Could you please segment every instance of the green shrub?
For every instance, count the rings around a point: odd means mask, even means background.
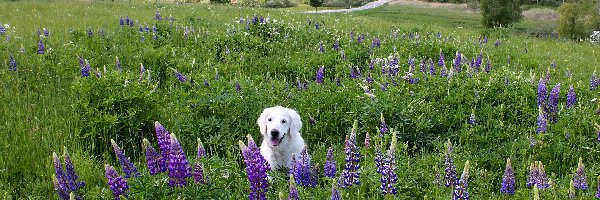
[[[600,25],[600,15],[598,9],[599,3],[592,0],[588,1],[584,1],[575,3],[565,3],[560,6],[558,10],[559,15],[558,30],[559,36],[574,39],[579,39],[586,38],[590,35],[592,30],[598,30]]]
[[[485,27],[489,27],[508,26],[522,19],[521,10],[520,5],[521,7],[522,0],[480,0],[480,7],[482,15],[482,21]]]

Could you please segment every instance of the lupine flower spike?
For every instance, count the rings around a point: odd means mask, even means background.
[[[536,122],[537,126],[536,131],[536,133],[545,133],[547,130],[547,121],[545,116],[546,116],[542,107],[539,107],[539,111],[538,116]]]
[[[572,179],[570,182],[570,185],[568,191],[568,198],[571,199],[575,199],[576,197],[574,183]]]
[[[380,129],[380,134],[381,136],[388,131],[388,127],[383,116],[383,113],[381,113],[380,116],[380,126],[379,131]]]
[[[536,161],[537,165],[538,175],[536,179],[536,185],[541,189],[545,189],[550,187],[551,186],[550,183],[549,178],[548,180],[543,164],[540,162],[542,161]]]
[[[161,156],[159,163],[158,173],[167,171],[167,161],[170,149],[170,134],[168,130],[161,124],[157,121],[155,123],[155,131],[157,138],[158,143]]]
[[[45,52],[45,46],[41,38],[38,43],[38,49],[37,53],[40,54],[44,54]]]
[[[169,179],[167,184],[172,187],[184,187],[187,183],[187,178],[192,176],[190,169],[189,163],[181,146],[178,140],[175,135],[176,134],[171,133],[170,138],[170,149],[167,162],[168,168],[168,175]]]
[[[467,200],[469,199],[468,186],[469,166],[469,161],[466,161],[463,172],[460,179],[454,189],[454,191],[452,197],[453,200]]]
[[[449,139],[448,138],[447,146],[447,150],[445,160],[445,174],[444,179],[445,185],[446,187],[450,187],[458,184],[456,168],[453,162],[452,156],[451,155],[453,148],[453,147]]]
[[[559,83],[555,85],[551,91],[548,100],[548,118],[551,123],[556,123],[558,120],[558,99],[560,91],[560,83]]]
[[[544,80],[540,78],[539,82],[538,83],[538,91],[537,106],[540,107],[544,107],[546,106],[547,98],[547,92],[546,85]]]
[[[122,169],[125,174],[125,178],[136,177],[140,176],[140,172],[138,172],[138,169],[130,162],[129,158],[126,157],[121,149],[116,143],[113,139],[111,139],[111,143],[114,151],[122,168]]]
[[[16,71],[17,69],[17,64],[12,54],[10,54],[9,57],[9,70],[12,71]]]
[[[195,163],[193,171],[194,182],[197,184],[205,184],[206,182],[206,175],[205,175],[203,166],[199,159]]]
[[[182,74],[177,71],[178,70],[173,69],[174,73],[175,71],[176,76],[181,83],[182,81],[182,83],[187,81],[188,78]]]
[[[250,189],[251,191],[248,197],[251,200],[262,200],[266,199],[266,194],[268,190],[269,185],[267,179],[267,171],[271,169],[269,165],[264,158],[260,153],[260,149],[256,145],[256,144],[250,135],[248,135],[248,143],[247,147],[242,141],[239,141],[240,148],[243,156],[246,167],[247,176],[250,183]]]
[[[526,182],[526,186],[529,187],[534,186],[536,183],[539,172],[536,165],[533,163],[531,163],[529,169],[529,173]]]
[[[65,146],[64,149],[64,154],[63,154],[65,166],[65,177],[67,181],[67,184],[72,192],[80,188],[85,186],[85,182],[83,181],[78,181],[78,176],[74,169],[73,163],[67,150]]]
[[[59,157],[58,156],[54,151],[53,153],[53,161],[55,172],[53,176],[53,182],[55,189],[57,193],[61,199],[68,199],[68,195],[71,191],[67,182],[68,182]]]
[[[502,179],[501,192],[501,193],[509,195],[514,195],[515,193],[515,180],[514,171],[511,165],[511,162],[509,157],[507,160],[505,169],[504,174]]]
[[[316,83],[321,84],[324,82],[324,66],[322,66],[317,70],[316,75]]]
[[[107,164],[105,166],[105,173],[107,180],[109,186],[115,198],[115,200],[121,200],[120,196],[128,197],[127,196],[128,186],[127,182],[123,177],[119,176],[115,169],[111,166]]]
[[[331,200],[341,200],[341,196],[340,192],[334,183],[332,186],[332,189]]]
[[[359,121],[355,120],[350,135],[346,141],[345,148],[346,160],[345,158],[346,163],[343,171],[341,175],[339,180],[338,185],[343,188],[349,187],[353,185],[360,185],[360,161],[361,157],[358,146],[356,146],[356,133],[358,129],[358,122]]]
[[[161,155],[157,152],[146,138],[144,138],[143,141],[143,146],[145,153],[147,164],[147,166],[149,170],[150,175],[155,175],[161,172],[160,169]]]
[[[65,185],[60,183],[60,182],[54,173],[52,176],[53,184],[54,188],[58,195],[60,199],[64,200],[68,200],[69,198],[68,190]]]
[[[326,161],[324,167],[324,175],[329,178],[335,178],[336,176],[337,169],[336,166],[336,162],[334,158],[333,151],[334,150],[330,147],[329,147],[327,152]]]
[[[567,95],[567,99],[566,108],[570,108],[574,106],[576,102],[576,94],[574,90],[574,87],[571,85]]]
[[[398,192],[394,185],[398,181],[397,176],[395,172],[396,168],[395,153],[396,145],[397,141],[396,136],[396,131],[391,130],[392,140],[384,162],[383,161],[383,166],[381,172],[382,177],[380,178],[381,184],[380,188],[383,195],[394,195]]]
[[[299,195],[296,186],[295,179],[293,174],[290,174],[289,187],[288,200],[299,200]]]
[[[292,171],[290,171],[296,178],[296,184],[303,187],[316,187],[317,181],[317,174],[315,174],[316,170],[311,166],[311,159],[307,152],[307,148],[304,148],[301,153],[300,158],[293,163],[294,166]]]
[[[585,169],[582,158],[580,156],[577,169],[575,175],[574,173],[573,184],[574,188],[580,190],[587,190],[588,187],[585,173]]]

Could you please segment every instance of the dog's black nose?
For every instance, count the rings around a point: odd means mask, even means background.
[[[269,133],[271,133],[271,137],[274,138],[278,138],[279,132],[278,130],[274,129]]]

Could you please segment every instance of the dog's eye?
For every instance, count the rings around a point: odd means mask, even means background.
[[[287,121],[286,120],[282,120],[281,123],[286,123]]]
[[[273,120],[270,118],[267,119],[269,122]]]

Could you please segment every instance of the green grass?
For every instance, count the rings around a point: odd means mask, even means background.
[[[115,138],[145,176],[130,182],[133,199],[172,199],[178,196],[194,198],[246,198],[248,184],[237,142],[250,133],[259,142],[255,119],[264,107],[278,104],[297,108],[304,120],[303,136],[309,143],[314,163],[324,163],[326,147],[333,146],[340,169],[344,162],[342,143],[354,120],[359,120],[359,141],[368,132],[373,136],[379,123],[379,114],[383,113],[388,124],[399,132],[399,144],[397,149],[399,198],[412,199],[426,197],[437,199],[449,198],[450,189],[433,185],[433,165],[443,171],[444,142],[450,138],[455,144],[454,157],[459,174],[465,161],[471,161],[469,192],[474,199],[504,199],[498,192],[505,158],[511,157],[517,178],[517,199],[527,199],[533,191],[524,184],[529,163],[540,159],[556,185],[554,189],[544,191],[542,197],[563,199],[579,156],[584,157],[590,190],[577,194],[591,197],[595,191],[598,152],[588,150],[599,148],[593,123],[599,119],[595,112],[599,90],[589,91],[588,79],[600,63],[597,45],[552,38],[531,38],[525,36],[538,22],[525,20],[508,29],[483,29],[479,15],[438,8],[433,9],[401,6],[388,6],[360,12],[317,15],[295,13],[313,9],[304,5],[287,9],[242,8],[224,5],[164,4],[118,2],[21,1],[0,3],[0,23],[9,25],[10,41],[0,40],[0,99],[3,103],[0,109],[0,195],[12,199],[57,197],[52,186],[52,151],[62,155],[63,145],[69,150],[79,176],[87,185],[76,193],[86,199],[112,199],[104,175],[104,164],[118,165],[107,141]],[[481,51],[493,61],[493,73],[480,73],[469,79],[463,72],[451,80],[417,74],[422,83],[414,86],[397,78],[398,86],[392,86],[391,80],[376,69],[372,74],[376,82],[369,86],[377,100],[363,97],[362,80],[348,78],[349,66],[360,67],[366,76],[369,59],[389,57],[395,48],[403,74],[409,56],[436,60],[441,48],[445,52],[447,66],[451,65],[456,49],[473,59]],[[140,145],[143,136],[155,144],[152,123],[158,120],[178,136],[189,158],[193,158],[196,138],[202,138],[210,157],[203,160],[211,185],[172,189],[165,185],[166,174],[153,177],[148,175]],[[549,69],[552,76],[547,91],[557,83],[562,83],[560,102],[563,106],[569,85],[576,87],[579,103],[574,110],[561,107],[561,120],[544,135],[535,135],[536,99],[537,82]],[[342,191],[344,198],[379,199],[379,174],[374,172],[373,149],[363,148],[363,186]],[[161,39],[156,43],[148,33],[144,43],[139,42],[138,23],[152,25],[156,9],[165,17],[172,15],[176,20],[173,26],[160,21]],[[244,37],[245,25],[236,22],[255,15],[269,17],[282,36],[265,36],[269,29],[254,29]],[[81,78],[77,56],[88,58],[93,69],[108,69],[101,79]],[[333,180],[322,178],[316,189],[300,189],[301,197],[328,198]],[[279,192],[288,193],[285,173],[275,172],[269,197],[274,198]],[[46,27],[52,34],[43,39],[47,46],[46,55],[36,55],[38,38],[36,31]],[[319,65],[327,67],[325,85],[314,84],[314,73]],[[153,80],[137,81],[140,63],[152,71]],[[139,22],[132,28],[119,27],[118,18],[127,15]],[[181,84],[176,80],[172,68],[186,75],[194,82]],[[344,61],[331,47],[337,38],[348,59]],[[349,40],[350,32],[367,35],[361,45]],[[13,72],[8,70],[9,53],[17,59],[19,71]],[[114,71],[115,55],[120,58],[125,69],[121,74]],[[478,126],[467,125],[466,120],[472,111],[477,114]],[[382,38],[381,49],[369,49],[373,37]],[[307,90],[296,90],[296,80],[310,82]],[[323,24],[319,31],[306,24],[309,19]],[[182,37],[186,26],[196,29],[187,40]],[[477,44],[481,35],[488,35],[489,44]],[[419,32],[419,41],[401,38]],[[379,90],[377,83],[390,83],[386,92]],[[326,53],[318,54],[319,41],[325,43]],[[232,86],[238,81],[243,91],[237,94]],[[227,36],[227,30],[234,28],[243,32]],[[535,138],[539,145],[529,148],[529,138]],[[106,32],[106,40],[97,36],[100,27]],[[342,87],[336,87],[335,77],[342,77]],[[317,120],[316,126],[308,123],[309,115]],[[87,29],[95,31],[92,39],[86,36]],[[399,39],[390,38],[391,31],[397,31]],[[219,71],[220,80],[214,80],[215,68]],[[497,38],[503,43],[497,48],[493,44]],[[224,53],[225,46],[232,50],[230,56]],[[449,41],[435,38],[438,32]],[[203,86],[204,79],[210,82],[210,87]],[[27,53],[17,53],[22,46]],[[138,106],[141,101],[152,106]],[[548,68],[555,61],[557,68]],[[132,84],[125,88],[125,79]],[[155,92],[148,92],[157,84]]]

